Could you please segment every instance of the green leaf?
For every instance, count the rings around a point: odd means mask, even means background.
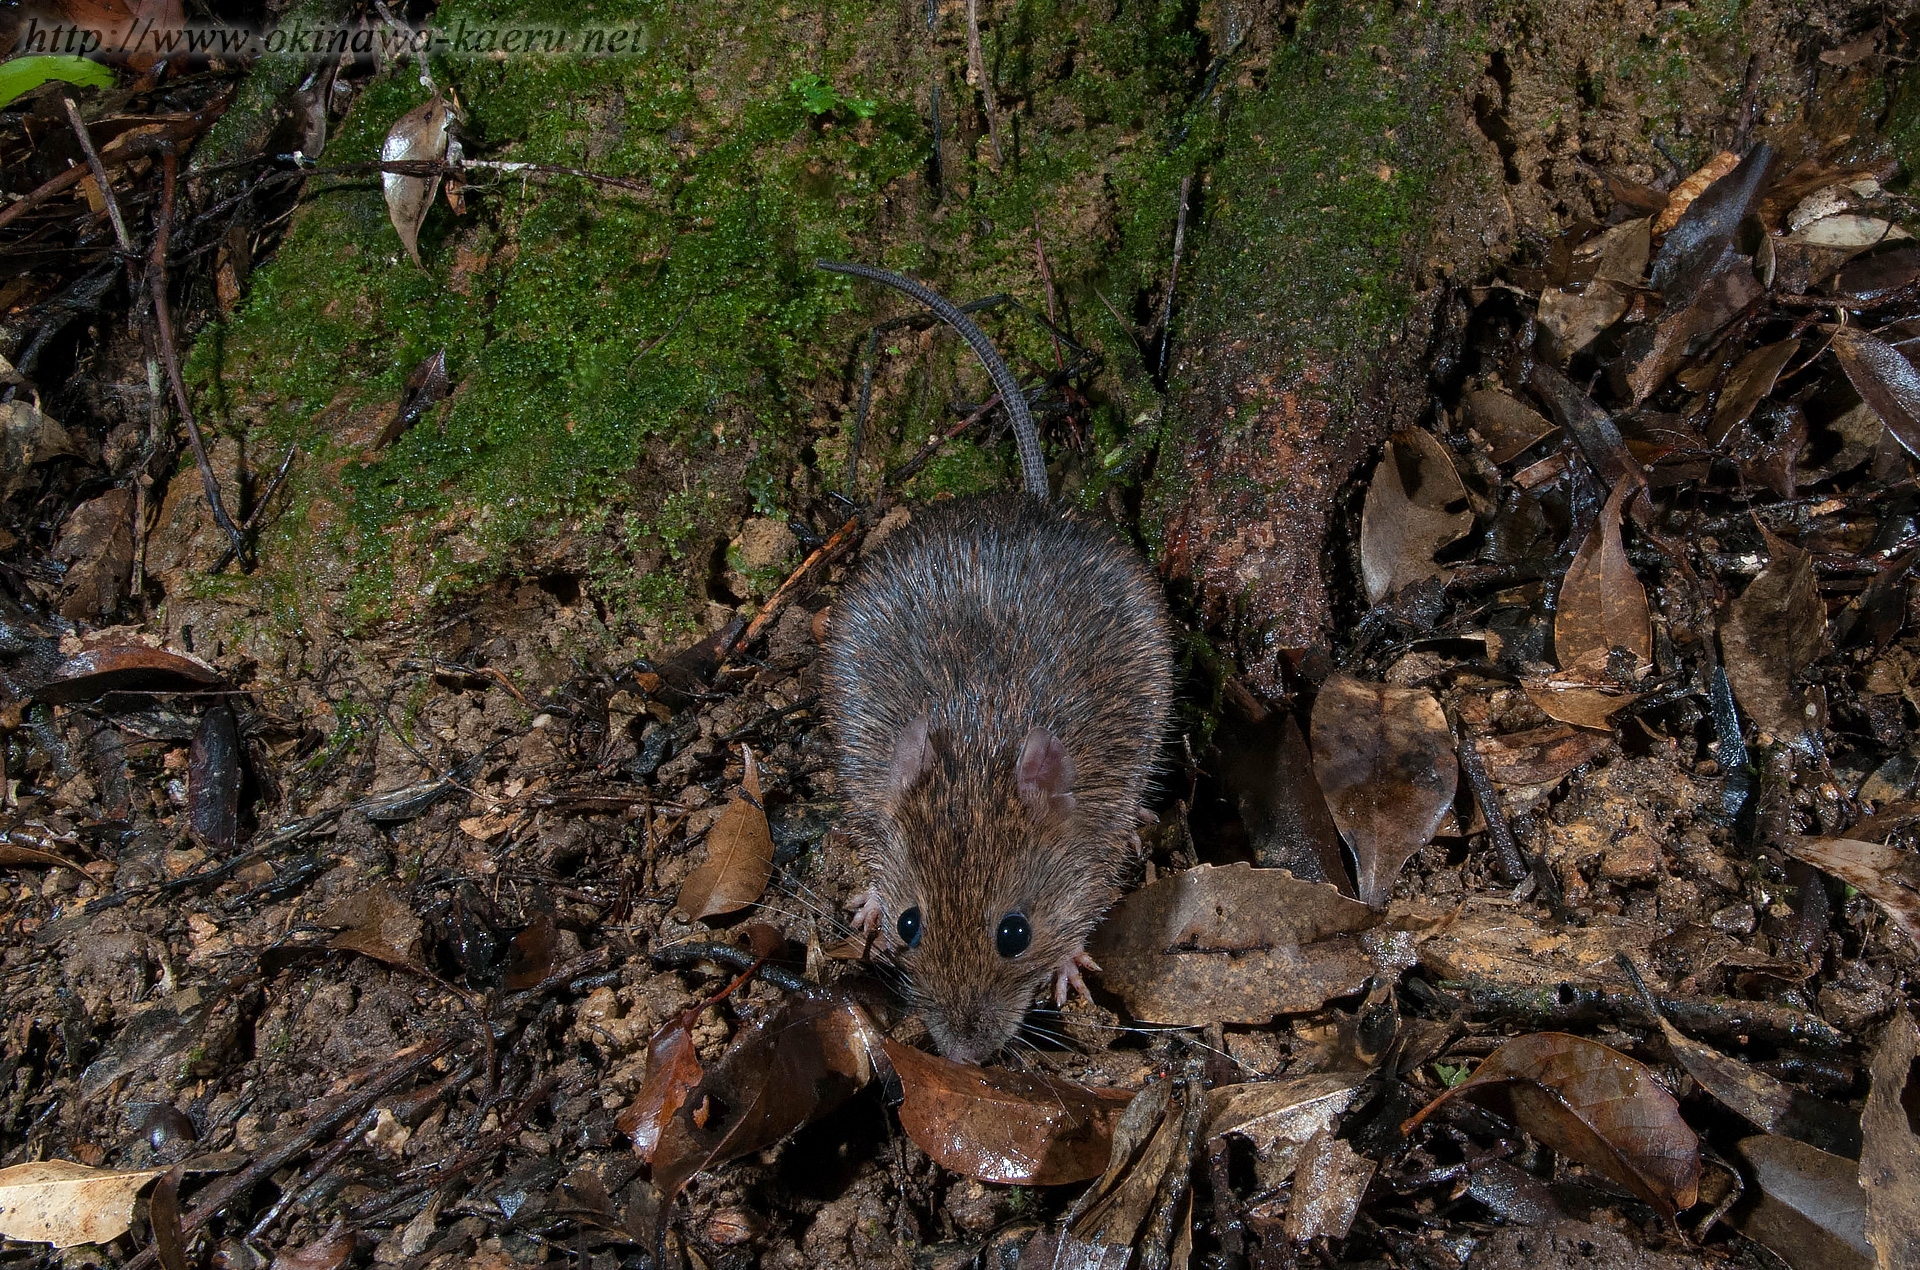
[[[31,55],[12,59],[0,64],[0,108],[40,85],[56,79],[84,87],[111,88],[115,80],[112,71],[99,63],[81,57],[68,55]]]

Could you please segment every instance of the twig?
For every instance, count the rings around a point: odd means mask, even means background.
[[[1001,401],[1000,394],[996,392],[971,414],[952,426],[943,434],[926,442],[919,451],[899,467],[886,475],[884,483],[889,487],[912,477],[946,441],[952,440],[984,419]]]
[[[338,1124],[356,1119],[377,1102],[451,1047],[453,1041],[442,1036],[402,1052],[358,1088],[321,1103],[318,1111],[304,1126],[280,1139],[254,1157],[246,1167],[206,1187],[192,1211],[184,1216],[179,1224],[183,1235],[190,1235],[208,1223],[229,1204],[248,1193],[333,1131]],[[127,1263],[126,1270],[149,1270],[159,1260],[156,1248],[150,1244]]]
[[[90,138],[87,127],[73,98],[64,94],[62,100],[89,169],[99,188],[118,243],[122,251],[131,257],[134,251],[132,241],[103,164]]]
[[[40,185],[0,211],[0,229],[40,204],[76,185],[90,173],[87,167],[75,166],[67,169]]]
[[[978,16],[978,0],[967,0],[966,8],[969,74],[982,94],[996,169],[1004,164],[997,122],[997,113],[991,85],[984,62]]]
[[[1192,175],[1182,177],[1179,198],[1179,205],[1170,278],[1163,306],[1163,311],[1159,327],[1160,349],[1158,373],[1164,375],[1171,343],[1170,326],[1172,309],[1177,286],[1189,210],[1189,199]]]
[[[410,45],[416,45],[413,29],[398,19],[383,0],[373,0],[374,6],[384,20],[407,38],[406,42]],[[419,67],[419,83],[438,96],[438,92],[431,73],[426,47],[422,45],[416,47],[415,51]]]
[[[813,570],[821,563],[845,547],[860,526],[857,515],[845,522],[818,548],[814,550],[777,590],[760,612],[756,614],[732,647],[731,652],[737,654],[745,648],[771,624],[798,593]]]
[[[284,481],[297,450],[297,446],[290,446],[285,458],[242,526],[242,532],[250,538],[256,532],[267,506]],[[217,575],[234,557],[234,547],[230,544],[209,572]]]
[[[176,404],[185,422],[215,522],[227,536],[236,557],[244,563],[247,559],[244,540],[227,512],[187,395],[173,338],[165,269],[165,258],[174,208],[177,173],[177,155],[169,148],[163,151],[163,188],[159,222],[148,264],[148,285],[154,310],[161,353],[171,383]]]
[[[1045,288],[1048,309],[1049,331],[1058,320],[1055,290],[1042,243],[1040,218],[1037,206],[1033,215],[1035,235],[1034,243],[1038,266]],[[1053,340],[1057,368],[1065,369],[1064,358],[1059,339],[1056,333]]]
[[[1447,710],[1447,716],[1456,740],[1456,747],[1463,772],[1487,822],[1489,838],[1495,850],[1495,863],[1500,880],[1507,885],[1518,885],[1527,875],[1527,866],[1521,856],[1500,802],[1475,743],[1476,737],[1455,711]]]

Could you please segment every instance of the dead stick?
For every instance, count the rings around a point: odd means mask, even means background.
[[[265,509],[284,481],[298,446],[290,446],[288,452],[267,487],[242,525],[242,533],[249,535],[254,533],[264,515]],[[217,575],[233,558],[233,548],[231,543],[209,572]]]
[[[767,604],[752,620],[733,646],[732,652],[737,654],[761,634],[779,615],[790,602],[812,570],[821,562],[844,547],[858,528],[859,518],[854,516],[836,530],[822,546],[814,550],[794,572],[776,591]]]
[[[4,227],[36,206],[77,185],[89,173],[86,167],[76,166],[67,169],[26,194],[15,202],[0,210],[0,227]]]
[[[894,471],[886,475],[884,483],[892,486],[913,476],[942,444],[958,436],[985,418],[1002,401],[997,391],[975,411],[952,426],[943,434],[926,442],[918,452]]]
[[[1038,266],[1045,288],[1048,306],[1048,317],[1058,369],[1064,369],[1064,359],[1058,335],[1053,333],[1051,328],[1058,320],[1056,309],[1056,294],[1042,243],[1039,212],[1036,206],[1034,212],[1035,248]]]
[[[274,1143],[244,1167],[205,1188],[193,1210],[181,1219],[182,1235],[190,1235],[210,1221],[229,1204],[243,1196],[330,1133],[344,1120],[358,1119],[368,1108],[451,1047],[452,1040],[440,1037],[397,1055],[386,1067],[376,1072],[363,1087],[321,1102],[319,1111],[299,1130]],[[149,1270],[159,1258],[155,1246],[149,1245],[127,1263],[126,1270]]]
[[[100,157],[93,145],[85,123],[72,97],[63,95],[62,100],[89,169],[99,187],[109,218],[122,251],[131,257],[134,250],[131,238]]]
[[[1456,748],[1461,766],[1487,823],[1489,838],[1495,850],[1495,864],[1501,881],[1508,885],[1518,885],[1527,875],[1527,866],[1520,853],[1496,791],[1477,748],[1475,736],[1454,710],[1447,710],[1447,716],[1456,740]]]
[[[226,535],[237,559],[246,562],[246,548],[239,530],[228,515],[187,395],[173,339],[165,269],[165,259],[174,208],[178,158],[170,147],[163,153],[163,188],[159,223],[148,265],[148,279],[163,361],[169,377],[177,406],[185,422],[211,510],[216,523]]]
[[[1190,174],[1181,179],[1178,212],[1169,285],[1164,301],[1160,327],[1161,350],[1159,370],[1164,375],[1171,342],[1170,332],[1171,314],[1177,285],[1189,209],[1189,198],[1192,178]]]
[[[997,113],[990,80],[985,66],[978,17],[978,0],[968,0],[966,9],[969,69],[982,95],[988,124],[990,142],[993,150],[996,168],[1004,164],[997,123]]]

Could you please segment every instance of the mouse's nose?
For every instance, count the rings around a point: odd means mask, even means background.
[[[958,1062],[979,1064],[997,1053],[1012,1036],[1019,1024],[1019,1015],[1010,1016],[983,999],[973,999],[943,1010],[929,1008],[924,1012],[929,1031],[941,1055]]]

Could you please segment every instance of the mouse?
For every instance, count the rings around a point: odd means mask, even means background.
[[[1127,881],[1140,853],[1139,831],[1173,701],[1173,633],[1162,590],[1142,555],[1110,525],[1050,495],[1043,453],[1024,394],[989,339],[960,309],[916,280],[871,266],[820,260],[817,267],[874,281],[910,296],[956,330],[984,364],[1012,424],[1021,470],[1021,491],[942,500],[919,508],[854,569],[831,606],[822,648],[822,699],[834,749],[838,784],[871,882],[853,922],[904,976],[909,994],[940,1053],[959,1062],[985,1062],[1015,1038],[1034,1002],[1046,994],[1063,1007],[1071,991],[1091,999],[1082,972],[1097,969],[1085,941]]]

